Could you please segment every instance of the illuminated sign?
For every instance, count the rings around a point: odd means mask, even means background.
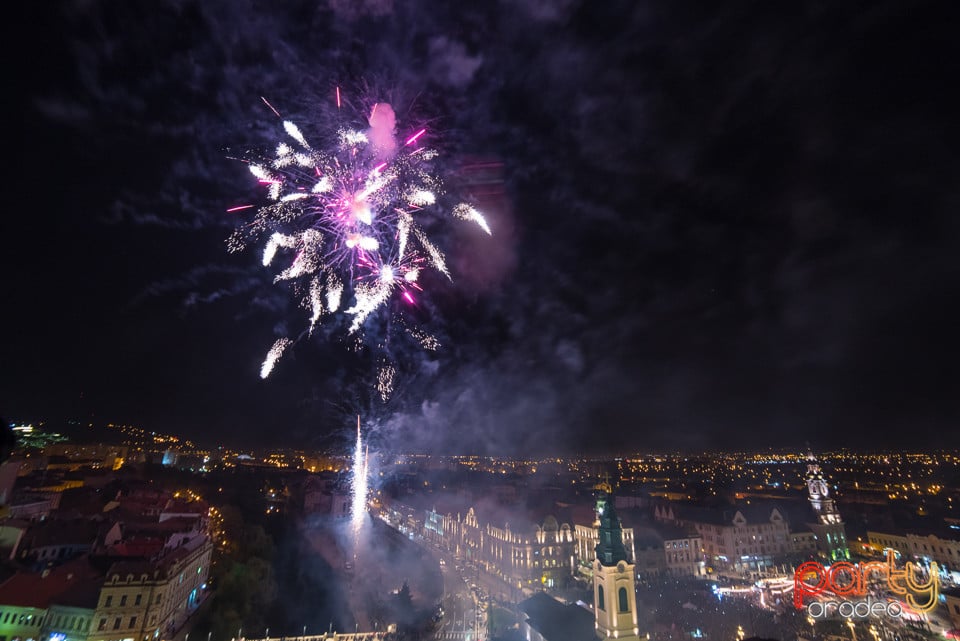
[[[794,604],[797,609],[804,609],[804,597],[816,597],[824,594],[840,597],[857,597],[859,600],[825,601],[813,601],[807,606],[808,614],[814,618],[829,617],[833,612],[847,618],[863,618],[869,615],[885,614],[896,618],[901,616],[905,610],[921,613],[929,612],[937,606],[939,593],[938,566],[931,562],[928,581],[917,580],[922,568],[908,561],[903,569],[896,569],[894,552],[887,549],[886,562],[876,561],[859,564],[841,562],[828,566],[815,562],[805,562],[797,568],[794,578]],[[875,600],[868,596],[871,580],[885,579],[889,590],[896,599],[887,601]],[[900,599],[905,600],[905,605],[901,604]]]

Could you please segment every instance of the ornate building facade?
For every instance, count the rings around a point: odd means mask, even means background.
[[[818,520],[808,524],[816,539],[816,546],[819,554],[832,561],[849,560],[850,556],[847,543],[844,523],[833,499],[830,494],[830,487],[821,470],[818,462],[812,452],[808,452],[806,482],[808,493],[808,499]]]
[[[487,572],[501,578],[517,588],[548,588],[563,587],[571,580],[577,558],[573,532],[568,524],[559,524],[553,516],[547,516],[541,524],[532,524],[526,527],[513,527],[509,522],[500,527],[489,523],[481,525],[472,507],[464,517],[441,516],[434,512],[427,512],[426,521],[432,531],[431,536],[452,552],[465,559],[476,563]]]

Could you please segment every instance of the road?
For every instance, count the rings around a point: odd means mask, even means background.
[[[475,641],[487,638],[487,604],[485,599],[490,587],[481,572],[479,582],[476,570],[467,568],[452,555],[426,540],[417,533],[410,539],[430,553],[440,566],[444,595],[442,601],[443,617],[436,636],[437,640],[464,641]],[[393,527],[386,519],[382,518],[384,522]],[[409,538],[409,534],[400,529]]]

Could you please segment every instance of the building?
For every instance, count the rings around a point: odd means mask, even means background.
[[[98,444],[57,443],[48,445],[43,448],[43,455],[48,458],[48,469],[57,469],[50,467],[49,462],[56,456],[58,460],[67,461],[68,465],[59,464],[61,469],[71,469],[75,470],[85,466],[94,469],[116,470],[121,468],[125,460],[129,460],[129,447],[122,445]]]
[[[869,546],[878,553],[883,554],[888,548],[909,559],[914,559],[925,563],[936,562],[940,568],[946,571],[955,571],[960,569],[960,532],[952,535],[942,530],[935,533],[918,534],[900,530],[895,532],[883,532],[867,531]],[[958,530],[948,530],[953,533]]]
[[[14,560],[18,551],[20,543],[30,527],[30,522],[28,521],[9,519],[4,519],[0,525],[0,555],[7,560]]]
[[[829,485],[824,476],[814,455],[810,452],[807,456],[807,468],[806,483],[808,490],[808,498],[817,520],[808,524],[809,529],[814,533],[818,554],[831,561],[844,561],[850,559],[844,524],[834,501],[830,494]]]
[[[82,519],[61,520],[57,519],[48,519],[41,522],[31,524],[19,542],[17,550],[17,558],[23,563],[32,564],[38,570],[64,562],[86,553],[90,552],[99,534],[100,524],[92,520]]]
[[[596,635],[601,639],[625,639],[629,641],[639,639],[638,617],[636,603],[635,566],[627,561],[627,553],[624,545],[621,524],[609,492],[601,490],[598,494],[597,511],[599,518],[599,541],[595,550],[593,585],[595,624]]]
[[[594,602],[591,609],[586,603],[564,604],[541,591],[517,605],[524,617],[520,624],[520,633],[527,641],[586,641],[590,639],[621,639],[639,641],[634,564],[628,561],[622,526],[607,485],[598,490],[596,506],[597,519],[595,548],[592,552],[592,577]]]
[[[352,496],[348,489],[340,486],[339,479],[331,473],[321,473],[315,475],[311,475],[304,484],[303,493],[303,510],[305,514],[320,514],[329,515],[334,518],[345,518],[350,516],[352,503]]]
[[[794,552],[802,557],[807,557],[816,555],[817,551],[817,537],[812,530],[808,527],[804,529],[796,529],[791,532],[791,541]]]
[[[568,523],[559,524],[554,516],[547,516],[541,524],[530,523],[517,527],[506,521],[502,527],[489,523],[481,524],[474,510],[470,508],[465,516],[440,515],[433,510],[425,511],[423,536],[436,542],[443,547],[468,561],[475,562],[486,571],[521,589],[533,589],[563,587],[571,579],[576,563],[576,549],[573,532]],[[517,513],[515,522],[523,522],[525,518]]]
[[[78,591],[96,595],[98,588],[97,582],[98,573],[85,557],[43,572],[18,572],[0,584],[0,637],[9,640],[17,638],[25,640],[47,638],[54,625],[49,616],[49,612],[55,612],[62,616],[67,610],[55,607],[59,601],[75,602],[74,597]],[[85,640],[94,614],[92,608],[71,608],[69,621],[60,621],[57,633],[63,628],[64,640],[71,636],[71,641]],[[68,624],[70,635],[66,634]]]
[[[599,539],[599,519],[590,524],[574,524],[574,530],[577,556],[580,566],[591,571],[595,558],[595,549]],[[635,561],[634,528],[622,527],[623,541],[627,554],[628,561],[632,563]]]
[[[664,542],[652,527],[646,526],[636,528],[634,539],[635,553],[635,570],[638,577],[647,579],[660,577],[665,574],[666,562],[664,551]]]
[[[560,525],[554,516],[547,516],[542,525],[535,525],[525,531],[512,532],[508,522],[502,529],[488,524],[480,536],[480,561],[489,572],[500,576],[512,584],[516,582],[519,587],[540,585],[547,588],[560,587],[568,583],[575,567],[575,550],[573,534],[569,525],[565,523]]]
[[[178,630],[199,605],[209,572],[213,545],[206,536],[198,535],[174,548],[166,550],[155,560],[118,561],[111,566],[107,573],[97,602],[93,626],[89,639],[93,641],[118,641],[151,637],[160,639],[169,638]]]
[[[706,576],[706,566],[702,538],[693,526],[682,527],[674,524],[660,522],[641,528],[637,528],[638,538],[645,542],[644,567],[641,568],[639,555],[637,563],[638,573],[648,576],[662,576],[702,578]]]
[[[6,505],[10,503],[13,497],[13,489],[17,479],[18,474],[22,465],[22,461],[10,459],[0,463],[0,505]]]
[[[701,538],[703,550],[708,567],[748,574],[763,571],[794,551],[788,523],[782,510],[775,506],[760,504],[749,504],[732,507],[708,507],[685,505],[677,506],[676,513],[673,506],[656,507],[655,520],[693,528]]]
[[[142,490],[116,496],[84,516],[85,510],[69,510],[73,518],[57,518],[39,522],[6,520],[3,535],[4,551],[31,568],[0,579],[0,641],[143,641],[171,639],[201,602],[210,568],[213,546],[209,537],[208,506],[201,500],[177,500],[177,495],[151,490]]]
[[[960,629],[960,588],[948,588],[941,592],[949,620],[953,629]]]

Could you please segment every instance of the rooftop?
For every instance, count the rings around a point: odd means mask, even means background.
[[[85,556],[42,573],[18,572],[0,585],[0,606],[46,608],[59,601],[60,596],[73,598],[72,590],[87,585],[99,578],[99,573],[90,564]]]
[[[557,601],[545,593],[540,592],[519,604],[519,608],[527,617],[527,623],[548,641],[594,641],[596,637],[593,614],[578,605],[566,605]]]

